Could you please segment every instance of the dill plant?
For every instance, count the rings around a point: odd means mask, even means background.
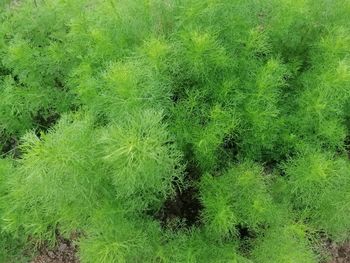
[[[68,238],[72,232],[82,233],[76,241],[80,260],[87,263],[142,262],[223,262],[247,263],[318,262],[322,261],[322,237],[341,243],[349,238],[350,186],[348,149],[350,120],[349,1],[283,0],[146,0],[24,0],[0,2],[0,262],[25,262],[24,250],[43,245],[54,246],[58,235]]]

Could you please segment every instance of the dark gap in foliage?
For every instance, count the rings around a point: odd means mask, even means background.
[[[1,64],[0,67],[0,76],[6,76],[11,74],[11,71],[8,69],[4,67],[1,67]]]
[[[62,44],[60,43],[65,43],[60,39],[59,39],[51,34],[50,34],[47,36],[50,42],[56,42]],[[65,31],[66,34],[70,33],[69,32],[69,28],[67,27]]]
[[[13,76],[13,81],[14,79],[15,83],[20,84],[21,83],[20,80],[19,76],[17,74]]]
[[[43,132],[47,132],[49,129],[50,128],[56,124],[60,117],[60,114],[54,111],[53,110],[48,113],[44,112],[44,110],[39,110],[35,116],[33,116],[33,122],[36,128],[35,131],[36,135],[40,137],[40,133]]]
[[[224,137],[222,144],[218,147],[216,155],[221,157],[218,160],[213,172],[213,175],[219,175],[228,168],[234,163],[238,163],[239,161],[238,155],[240,151],[237,139],[236,137],[231,135],[232,134],[229,134]]]
[[[347,130],[347,134],[344,141],[344,147],[349,159],[350,159],[350,101],[346,101],[348,102],[345,104],[343,109],[346,114],[345,113],[344,121],[344,125],[345,125]]]
[[[304,51],[303,53],[298,56],[297,57],[298,61],[300,61],[301,62],[297,72],[298,74],[299,75],[300,75],[305,72],[309,71],[312,67],[311,61],[310,60],[310,56],[308,51]],[[287,59],[287,63],[292,63],[292,61],[288,61]]]
[[[281,169],[281,164],[287,162],[288,158],[287,156],[280,156],[280,158],[274,158],[266,160],[265,160],[262,162],[263,166],[264,174],[268,175],[273,173],[273,172],[277,170],[281,176],[285,176],[285,172],[284,169]]]
[[[8,75],[11,75],[14,81],[17,86],[23,88],[23,89],[27,89],[28,88],[26,84],[22,82],[19,76],[17,75],[12,75],[11,73]]]
[[[342,156],[347,156],[350,160],[350,135],[347,135],[344,140],[343,144],[336,147],[334,153],[335,151],[335,156],[341,157]],[[323,148],[327,149],[327,145]]]
[[[199,165],[198,164],[194,159],[195,154],[194,153],[193,146],[192,144],[188,144],[186,147],[184,159],[187,160],[187,164],[185,170],[185,181],[189,182],[187,183],[192,183],[195,181],[199,180],[202,174],[202,172]]]
[[[176,85],[173,89],[173,92],[171,96],[171,99],[175,104],[182,100],[186,95],[186,91],[190,90],[199,85],[198,81],[190,78],[185,78],[177,77],[175,74],[174,78],[173,83],[176,83]]]
[[[57,77],[54,78],[55,88],[57,88],[59,90],[63,91],[67,90],[67,89],[62,81]]]
[[[241,240],[249,238],[253,238],[256,237],[256,234],[246,226],[240,224],[236,226],[236,228],[238,235],[239,239]]]
[[[96,126],[94,127],[101,127],[106,126],[108,125],[110,120],[109,121],[107,114],[105,112],[101,112],[99,113],[98,113],[95,119],[94,125]]]
[[[19,139],[16,135],[8,136],[4,134],[0,137],[1,149],[1,155],[6,156],[10,156],[14,158],[18,158],[21,156],[21,152],[18,146],[19,146]]]
[[[202,210],[202,206],[200,201],[198,197],[199,191],[195,187],[191,186],[181,190],[177,189],[174,197],[170,199],[166,200],[162,208],[155,216],[156,219],[158,219],[163,227],[170,227],[172,222],[179,221],[183,223],[187,227],[196,226],[200,224],[200,211]]]
[[[300,47],[296,48],[296,49],[289,47],[286,46],[282,44],[280,48],[281,56],[284,60],[286,64],[292,64],[296,61],[299,61],[299,67],[297,73],[299,75],[309,70],[312,66],[310,57],[310,51],[308,46]]]
[[[269,57],[269,54],[265,52],[261,51],[257,51],[259,52],[255,52],[254,57],[259,60],[262,61],[267,61]]]
[[[226,153],[228,153],[231,160],[232,161],[237,162],[238,160],[238,156],[239,150],[238,139],[230,134],[228,135],[226,135],[224,139],[221,147],[225,150]]]
[[[203,208],[199,198],[199,191],[197,187],[195,182],[198,181],[202,173],[199,167],[195,161],[191,160],[187,163],[185,170],[184,187],[183,188],[174,182],[176,190],[175,196],[166,200],[164,203],[162,208],[156,213],[155,218],[160,221],[163,227],[167,227],[171,226],[171,222],[178,221],[183,222],[186,227],[198,226],[200,223],[200,218],[201,212]],[[187,147],[191,150],[191,145]],[[188,153],[192,151],[190,150],[186,152]],[[188,160],[190,158],[184,158]]]
[[[350,160],[350,135],[347,135],[345,139],[344,146],[348,157]]]
[[[174,92],[171,96],[171,101],[176,104],[180,99],[180,95],[179,92]]]
[[[263,167],[265,175],[266,174],[271,174],[279,164],[279,161],[275,160],[270,160],[268,161],[263,163]]]
[[[288,159],[289,159],[295,156],[295,154],[293,153],[286,153],[278,155],[271,154],[266,152],[262,154],[262,159],[261,163],[263,164],[264,173],[267,174],[271,174],[273,171],[278,170],[280,175],[283,176],[285,176],[285,172],[282,168],[281,170],[281,164],[282,164],[288,161]]]
[[[281,177],[285,177],[286,175],[286,173],[284,169],[279,169],[279,174]]]
[[[257,238],[257,233],[248,227],[240,224],[236,226],[236,230],[238,235],[238,239],[240,240],[239,245],[239,252],[240,250],[242,254],[246,255],[250,254],[249,253],[252,249],[253,243],[252,241]]]

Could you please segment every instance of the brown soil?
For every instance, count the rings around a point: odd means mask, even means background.
[[[185,171],[185,183],[183,183],[187,186],[183,190],[175,181],[174,184],[176,190],[176,194],[171,198],[167,199],[160,210],[154,215],[156,219],[160,221],[162,226],[165,227],[176,228],[177,222],[182,222],[187,227],[198,226],[200,223],[200,218],[202,207],[201,203],[199,199],[199,191],[195,185],[201,175],[201,171],[194,161],[190,161],[186,166]],[[190,148],[189,152],[193,151]]]
[[[77,252],[77,248],[72,241],[66,239],[60,238],[59,237],[58,242],[58,243],[54,249],[49,249],[45,247],[40,249],[39,251],[39,255],[30,262],[31,263],[80,263],[76,254]]]
[[[193,187],[189,187],[181,191],[177,191],[176,195],[174,198],[166,200],[166,201],[162,209],[155,215],[156,219],[160,220],[163,227],[171,227],[172,223],[176,222],[178,220],[184,223],[188,227],[190,227],[199,224],[200,218],[200,212],[202,208],[201,204],[198,198],[198,190]]]
[[[349,242],[340,246],[333,243],[331,244],[329,244],[328,248],[332,258],[328,263],[350,263],[350,242]]]
[[[40,249],[39,255],[29,263],[79,263],[76,253],[77,253],[77,247],[72,243],[74,242],[61,238],[60,237],[59,242],[55,248],[51,250],[44,248]],[[350,243],[346,243],[340,246],[330,242],[327,246],[332,259],[326,263],[350,263]],[[247,236],[247,233],[242,235]],[[243,228],[243,232],[245,231]]]

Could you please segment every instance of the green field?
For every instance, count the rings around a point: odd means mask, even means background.
[[[350,238],[350,0],[22,0],[12,1],[0,0],[0,263],[29,262],[45,249],[56,250],[62,240],[74,244],[76,256],[81,263],[305,263],[329,262],[333,256],[329,243],[341,247]]]

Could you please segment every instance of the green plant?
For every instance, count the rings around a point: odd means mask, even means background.
[[[231,234],[235,234],[235,227],[239,225],[248,227],[253,230],[257,230],[264,224],[271,224],[274,220],[276,208],[274,210],[272,199],[268,192],[262,176],[262,168],[248,162],[228,170],[226,173],[217,178],[207,175],[203,177],[200,187],[201,197],[204,208],[203,214],[206,225],[210,230],[210,233],[225,236]]]
[[[348,234],[349,225],[348,208],[345,204],[348,202],[349,194],[349,181],[348,176],[350,169],[348,161],[343,158],[335,157],[330,153],[324,153],[317,151],[311,151],[303,154],[298,158],[293,159],[290,163],[286,164],[286,169],[285,196],[293,207],[297,210],[300,218],[317,228],[321,228],[336,239],[346,239]]]
[[[265,263],[266,262],[287,262],[294,263],[292,262],[312,263],[317,262],[317,258],[314,254],[308,240],[307,239],[307,235],[304,226],[299,224],[295,224],[291,225],[287,225],[279,228],[274,228],[269,230],[264,237],[261,237],[258,241],[256,248],[252,253],[254,260],[257,262]]]
[[[58,236],[68,238],[73,233],[78,233],[79,258],[83,263],[146,262],[255,262],[321,262],[323,237],[342,243],[349,238],[350,226],[349,160],[350,100],[350,21],[350,1],[345,0],[132,0],[22,0],[0,2],[0,261],[9,262],[29,261],[25,257],[27,251],[38,246],[54,246]]]

